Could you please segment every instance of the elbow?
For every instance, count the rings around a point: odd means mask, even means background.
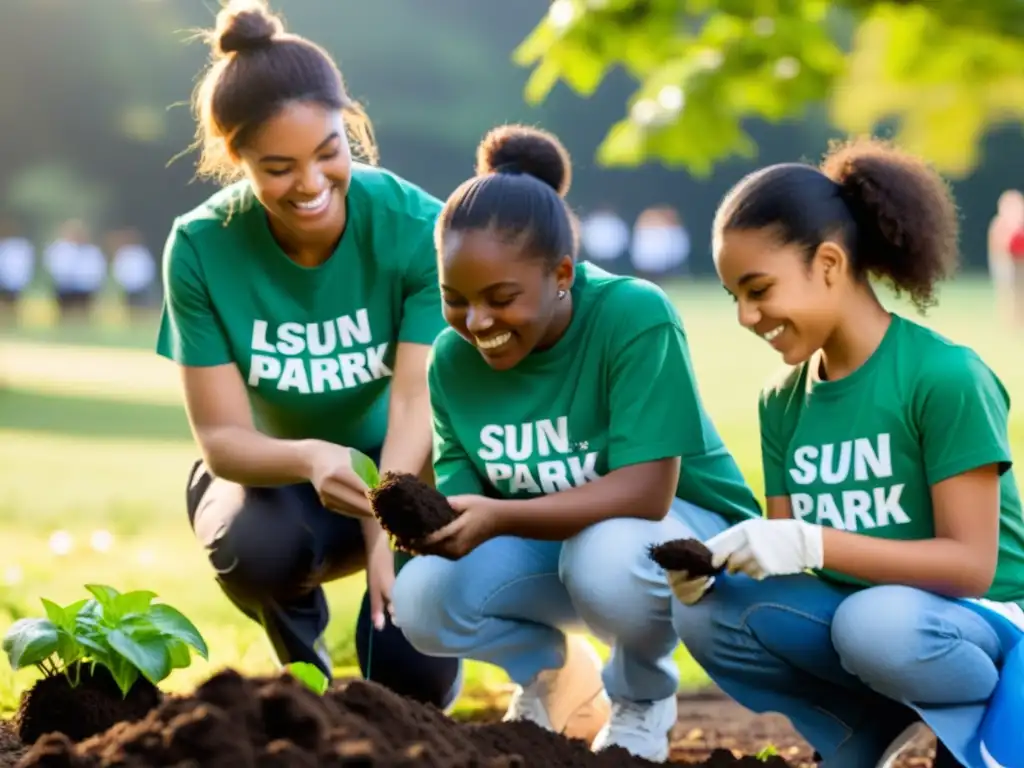
[[[195,431],[195,437],[207,471],[216,478],[232,479],[228,476],[231,472],[226,452],[222,447],[219,431],[215,429],[203,429]]]
[[[996,568],[996,563],[994,559],[992,562],[974,563],[967,567],[961,567],[958,571],[955,580],[948,584],[946,589],[942,590],[948,597],[957,598],[979,598],[985,596],[991,588],[995,578]]]
[[[668,515],[675,497],[671,493],[666,497],[660,494],[655,498],[651,498],[650,494],[637,505],[638,512],[636,516],[642,519],[654,522],[659,522],[665,519]]]
[[[960,585],[963,594],[956,595],[956,597],[970,598],[977,597],[982,597],[988,593],[995,579],[996,565],[993,563],[964,570]]]

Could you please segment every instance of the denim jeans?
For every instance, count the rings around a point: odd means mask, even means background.
[[[957,759],[971,767],[968,745],[980,725],[988,701],[998,682],[1001,662],[1008,651],[1008,636],[1001,637],[992,623],[964,603],[910,587],[892,585],[859,589],[841,587],[810,575],[771,578],[760,582],[741,575],[718,577],[712,590],[694,606],[677,605],[673,612],[677,633],[694,658],[726,693],[751,711],[783,713],[823,758],[822,768],[862,768],[876,765],[889,743],[912,722],[924,721]]]
[[[613,653],[602,675],[608,696],[639,701],[659,700],[675,694],[680,676],[672,655],[678,644],[672,621],[673,601],[664,571],[647,557],[650,544],[685,537],[709,538],[729,525],[721,516],[676,499],[666,517],[658,522],[621,517],[597,523],[564,542],[540,541],[507,536],[491,539],[457,562],[434,556],[417,557],[404,566],[392,591],[396,621],[415,649],[430,656],[467,658],[490,663],[504,669],[513,681],[524,686],[540,671],[561,666],[565,657],[565,630],[587,630],[611,646]]]

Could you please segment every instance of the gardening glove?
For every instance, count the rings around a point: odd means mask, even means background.
[[[732,527],[708,540],[706,544],[713,554],[713,563],[716,567],[724,565],[729,573],[744,573],[755,579],[761,580],[767,577],[796,574],[809,569],[823,568],[823,546],[822,527],[794,519],[765,519],[759,518],[745,521]]]
[[[684,605],[693,605],[706,593],[713,583],[715,577],[705,576],[692,576],[686,571],[678,571],[668,570],[666,573],[669,585],[675,597]]]

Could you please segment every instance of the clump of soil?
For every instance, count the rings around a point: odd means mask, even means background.
[[[21,740],[17,735],[14,728],[13,723],[0,720],[0,768],[5,768],[15,765],[23,752],[24,748]]]
[[[389,472],[384,474],[379,485],[367,493],[371,508],[383,528],[392,536],[400,549],[411,552],[418,541],[453,521],[458,516],[444,495],[412,474]]]
[[[713,565],[713,553],[704,543],[696,539],[679,539],[648,547],[649,557],[664,569],[672,571],[685,571],[693,576],[712,576],[721,571],[721,567],[717,568]]]
[[[100,664],[95,666],[75,664],[67,671],[72,680],[78,675],[78,685],[72,688],[67,675],[62,674],[42,678],[30,689],[23,694],[14,722],[17,735],[24,744],[31,744],[45,733],[60,732],[73,740],[78,741],[103,732],[119,722],[139,720],[160,703],[162,697],[158,688],[144,678],[137,679],[125,698],[108,669]]]
[[[189,697],[168,697],[140,722],[120,724],[106,732],[76,744],[62,734],[46,735],[32,746],[18,764],[18,768],[140,768],[161,765],[205,765],[243,768],[365,766],[369,768],[404,768],[414,766],[454,768],[514,768],[529,766],[595,768],[640,768],[654,765],[616,748],[595,754],[582,742],[567,739],[528,723],[464,724],[452,720],[435,708],[403,698],[377,684],[358,680],[342,683],[321,698],[285,673],[276,677],[245,678],[230,670],[212,677]],[[711,768],[790,768],[782,758],[762,762],[749,758],[738,760],[722,749],[708,762],[697,764]]]

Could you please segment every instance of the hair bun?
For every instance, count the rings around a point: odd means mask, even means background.
[[[544,130],[522,125],[512,124],[497,127],[488,132],[477,149],[476,171],[479,176],[494,173],[523,173],[534,177],[551,187],[563,198],[571,186],[571,162],[568,152],[556,136]]]
[[[274,39],[284,31],[282,22],[259,0],[243,0],[239,2],[232,2],[218,14],[215,34],[215,50],[218,55],[225,56],[234,53],[242,53],[265,48],[273,43]]]

